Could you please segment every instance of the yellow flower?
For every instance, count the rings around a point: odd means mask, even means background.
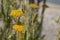
[[[13,29],[17,31],[22,32],[24,31],[24,26],[20,25],[16,25],[18,24],[14,25],[13,24]]]
[[[10,14],[10,16],[15,17],[23,16],[24,15],[22,10],[12,10]]]
[[[29,7],[33,9],[38,9],[40,7],[38,5],[34,4],[30,4]]]

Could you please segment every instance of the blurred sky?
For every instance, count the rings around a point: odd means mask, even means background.
[[[47,2],[55,4],[60,5],[60,0],[47,0]]]

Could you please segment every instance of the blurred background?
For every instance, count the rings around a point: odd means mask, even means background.
[[[60,5],[60,0],[47,0],[47,2],[55,4]]]

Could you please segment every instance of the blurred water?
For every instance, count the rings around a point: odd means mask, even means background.
[[[47,0],[47,2],[55,4],[60,5],[60,0]]]

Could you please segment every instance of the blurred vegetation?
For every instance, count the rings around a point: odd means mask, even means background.
[[[38,14],[39,7],[40,6],[35,3],[31,3],[30,5],[29,0],[26,0],[26,3],[25,0],[1,0],[1,4],[0,13],[0,18],[2,18],[4,26],[3,28],[0,28],[0,40],[43,40],[45,36],[46,35],[41,36],[42,28],[43,21],[44,17],[44,14],[45,8],[49,7],[46,5],[46,0],[43,0],[42,12],[41,13],[41,18],[39,18],[40,19],[42,20],[40,22],[38,21],[38,17],[39,13]]]

